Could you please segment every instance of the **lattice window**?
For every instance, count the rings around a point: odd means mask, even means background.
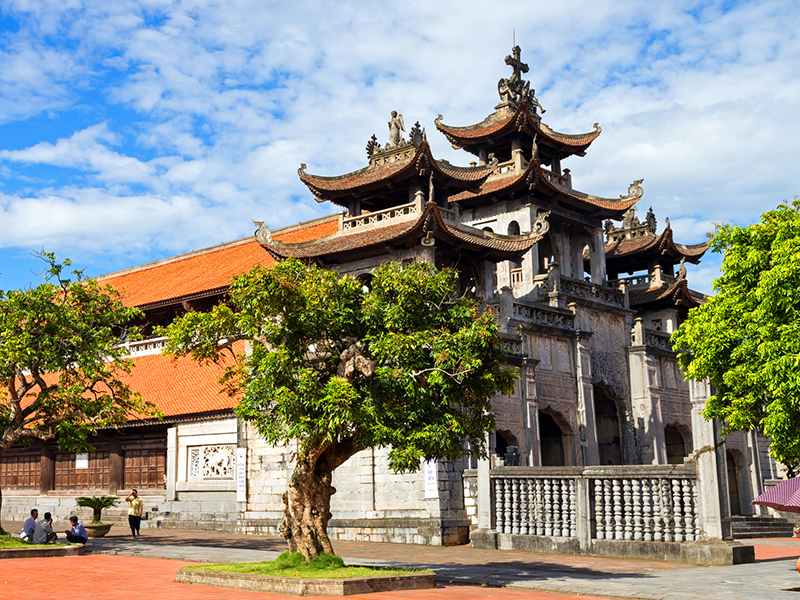
[[[188,448],[188,466],[189,480],[194,481],[223,480],[233,480],[235,472],[235,445],[219,445],[193,446]]]

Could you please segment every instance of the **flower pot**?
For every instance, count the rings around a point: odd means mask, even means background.
[[[87,533],[90,538],[103,538],[110,530],[113,524],[101,523],[91,523],[85,525]]]

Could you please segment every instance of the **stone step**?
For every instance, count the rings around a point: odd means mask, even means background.
[[[793,527],[792,523],[783,518],[762,517],[750,516],[734,516],[731,520],[731,531],[733,539],[748,539],[764,537],[791,537],[793,534]]]
[[[793,537],[793,533],[791,530],[783,532],[774,530],[760,531],[737,532],[733,533],[733,538],[736,539],[770,538],[772,537],[779,538]]]

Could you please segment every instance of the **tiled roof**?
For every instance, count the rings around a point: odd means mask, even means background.
[[[529,162],[527,167],[519,173],[496,177],[491,177],[484,182],[480,187],[474,190],[465,190],[449,196],[448,201],[451,203],[461,203],[472,200],[481,198],[523,185],[534,167],[535,163]]]
[[[559,146],[570,150],[573,154],[583,152],[601,133],[601,129],[597,123],[592,131],[578,134],[568,134],[557,131],[541,121],[526,105],[521,104],[514,110],[506,109],[494,112],[489,115],[481,122],[466,126],[453,126],[443,123],[440,114],[434,122],[438,130],[443,133],[455,147],[466,147],[487,141],[491,137],[496,137],[514,130],[521,131],[526,131],[531,135],[538,133],[538,140],[540,144]]]
[[[660,303],[666,303],[676,306],[693,307],[698,306],[706,300],[704,295],[689,289],[685,269],[682,268],[677,278],[665,281],[661,286],[652,286],[640,289],[632,288],[629,293],[629,300],[631,307],[635,308]]]
[[[189,357],[176,358],[161,354],[136,357],[132,359],[133,365],[132,373],[121,377],[133,390],[141,394],[144,399],[155,404],[165,417],[172,417],[191,414],[217,412],[230,410],[237,405],[239,399],[230,396],[223,390],[220,381],[225,367],[230,363],[231,359],[222,360],[220,364],[212,363],[200,363]]]
[[[245,273],[257,265],[271,265],[275,260],[252,237],[244,239],[98,278],[101,283],[111,285],[120,293],[125,304],[131,306],[144,306],[173,299],[181,298],[227,287],[235,276]],[[338,214],[274,232],[276,239],[288,242],[301,242],[332,234],[338,227]]]
[[[318,200],[332,200],[344,194],[348,195],[372,190],[383,185],[388,180],[419,176],[427,169],[432,169],[440,180],[458,188],[469,187],[480,182],[488,176],[493,167],[488,166],[461,167],[452,165],[446,161],[434,160],[427,141],[423,140],[416,148],[411,144],[387,152],[378,160],[371,161],[370,165],[361,169],[337,176],[321,176],[307,173],[303,164],[298,171],[299,178],[312,192]]]
[[[491,250],[500,260],[516,256],[526,251],[542,238],[549,228],[546,219],[538,220],[533,232],[527,235],[515,236],[497,235],[464,225],[447,222],[444,218],[441,209],[434,203],[428,202],[416,218],[398,223],[391,223],[357,232],[342,232],[318,240],[296,244],[285,243],[270,237],[267,231],[261,241],[268,250],[277,257],[316,258],[351,251],[361,251],[393,241],[399,241],[405,238],[423,236],[428,232],[436,238],[451,241],[474,249]]]
[[[707,243],[687,245],[679,244],[674,242],[671,227],[667,226],[660,235],[650,233],[634,238],[606,242],[605,251],[607,260],[612,260],[639,254],[654,253],[660,255],[669,254],[676,258],[684,258],[687,262],[698,263],[709,247]]]
[[[560,182],[555,174],[541,167],[536,175],[536,186],[540,185],[551,193],[563,196],[572,201],[578,206],[599,209],[599,216],[620,218],[623,213],[638,203],[643,194],[640,181],[636,182],[630,186],[628,194],[622,195],[618,198],[608,198],[587,194],[576,190]]]

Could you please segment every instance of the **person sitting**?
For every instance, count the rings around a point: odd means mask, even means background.
[[[38,509],[34,508],[30,510],[30,516],[24,521],[23,528],[20,534],[21,539],[28,542],[32,541],[34,531],[37,523],[38,515]]]
[[[71,516],[69,519],[71,524],[71,528],[65,532],[66,536],[68,542],[86,544],[88,541],[88,533],[83,524],[79,521],[77,516]]]
[[[57,538],[57,536],[53,530],[53,522],[51,512],[45,512],[43,520],[36,523],[32,537],[32,544],[46,544],[54,542]]]

